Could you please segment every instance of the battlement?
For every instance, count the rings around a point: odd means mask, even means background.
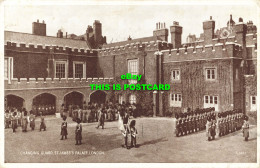
[[[143,43],[138,42],[125,45],[121,46],[111,47],[110,48],[98,49],[98,56],[103,56],[118,55],[126,53],[142,51],[146,50],[147,51],[152,51],[163,50],[172,48],[172,44],[165,41],[164,41],[156,40],[158,41],[142,42]]]
[[[30,44],[20,43],[8,41],[7,42],[5,45],[5,49],[8,50],[12,50],[20,52],[27,52],[40,53],[44,53],[61,54],[74,55],[91,56],[97,56],[97,50],[92,49],[94,50],[79,48],[74,48],[58,46],[54,46],[38,44]]]
[[[5,81],[5,90],[15,90],[30,89],[34,88],[35,89],[62,88],[71,88],[86,87],[90,85],[88,84],[110,84],[115,79],[111,78],[69,78],[65,79],[53,78],[15,78],[10,81],[6,80]]]
[[[242,58],[241,52],[242,54],[242,49],[240,45],[233,42],[228,42],[224,43],[219,43],[206,45],[202,46],[190,47],[176,49],[168,50],[163,50],[164,56],[164,62],[179,61],[185,61],[203,59],[210,59],[225,58],[234,57]]]

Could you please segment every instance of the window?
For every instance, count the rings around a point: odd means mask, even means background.
[[[56,65],[55,68],[55,77],[58,78],[67,78],[67,67],[66,63],[68,62],[65,61],[56,61],[55,64]]]
[[[123,104],[124,101],[125,103],[125,99],[124,95],[119,95],[118,99],[119,103],[119,104]]]
[[[129,98],[129,103],[131,104],[136,103],[136,95],[132,94],[131,94]]]
[[[215,107],[215,111],[218,111],[218,96],[214,96],[206,95],[204,97],[204,108]]]
[[[206,68],[206,79],[209,80],[215,80],[216,78],[216,68]]]
[[[171,93],[170,96],[170,107],[181,107],[182,102],[182,98],[181,94],[175,94]]]
[[[73,62],[73,77],[76,78],[86,78],[86,66],[85,62]]]
[[[251,96],[251,104],[250,111],[256,111],[257,107],[257,102],[256,104],[257,100],[257,97],[255,96]]]
[[[134,59],[132,60],[128,60],[128,73],[131,73],[133,75],[138,75],[138,59]],[[132,84],[136,84],[137,82],[137,80],[129,80],[129,83]]]
[[[13,58],[11,57],[5,57],[4,62],[4,78],[7,80],[11,80],[13,77]]]
[[[171,72],[172,80],[180,80],[180,70],[174,70]]]

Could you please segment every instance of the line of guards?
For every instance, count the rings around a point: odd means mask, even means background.
[[[215,137],[216,135],[221,136],[223,136],[235,131],[240,130],[242,127],[246,118],[247,118],[248,121],[248,117],[243,114],[242,110],[238,110],[238,109],[230,111],[220,112],[219,113],[215,112],[215,108],[211,108],[197,109],[194,112],[190,112],[177,114],[175,116],[176,120],[175,127],[176,125],[175,132],[175,133],[177,137],[189,134],[206,129],[206,137],[207,135],[209,141],[216,138]]]
[[[83,123],[96,122],[98,121],[98,108],[99,108],[97,103],[89,103],[87,104],[84,102],[82,110],[79,106],[75,105],[69,105],[67,110],[65,107],[62,114],[61,112],[61,116],[65,115],[71,117],[73,121],[77,121],[77,118],[79,118]],[[135,104],[129,105],[131,104],[125,104],[121,105],[117,104],[112,104],[110,101],[109,103],[103,104],[102,111],[104,114],[106,120],[109,121],[113,121],[118,120],[119,116],[118,111],[122,108],[129,114],[134,116],[135,118],[136,114],[136,108]]]
[[[13,130],[13,132],[16,132],[16,130],[20,125],[21,127],[23,132],[27,132],[27,128],[28,124],[31,128],[31,130],[34,130],[35,128],[35,121],[36,117],[33,111],[27,112],[28,111],[24,108],[7,108],[5,111],[5,129],[10,128],[10,126]],[[41,111],[40,113],[40,132],[43,128],[43,130],[46,130],[46,126],[44,120],[44,118]]]

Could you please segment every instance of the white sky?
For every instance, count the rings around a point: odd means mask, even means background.
[[[165,22],[168,29],[174,21],[178,21],[183,28],[183,42],[185,42],[186,38],[189,33],[198,35],[203,32],[202,26],[202,22],[209,19],[211,15],[216,22],[216,28],[225,27],[231,13],[233,16],[233,21],[238,22],[239,16],[243,18],[244,22],[251,20],[256,24],[257,20],[257,14],[256,5],[210,5],[212,6],[198,5],[156,5],[113,5],[104,5],[100,6],[94,5],[66,5],[60,6],[54,5],[48,6],[44,5],[38,6],[15,6],[13,5],[4,7],[5,21],[5,30],[28,33],[32,33],[32,22],[39,19],[41,23],[43,19],[47,25],[47,36],[56,36],[58,29],[62,29],[69,34],[73,33],[77,35],[84,34],[88,25],[93,25],[94,20],[100,20],[102,24],[103,35],[107,36],[107,41],[109,44],[113,38],[113,42],[126,40],[129,35],[133,38],[138,38],[152,36],[154,30],[155,30],[157,22]]]

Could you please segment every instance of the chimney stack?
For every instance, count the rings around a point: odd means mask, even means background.
[[[171,43],[173,44],[173,48],[180,48],[182,44],[182,28],[183,27],[179,26],[179,22],[174,21],[173,24],[174,25],[170,27],[171,37]]]
[[[204,43],[205,45],[210,44],[212,44],[212,39],[214,38],[215,22],[216,21],[212,20],[212,16],[210,16],[210,20],[206,21],[203,22],[204,38]]]
[[[46,36],[46,25],[44,21],[42,22],[44,23],[39,23],[39,19],[37,19],[37,22],[33,22],[32,25],[32,34],[36,35],[45,36]]]

